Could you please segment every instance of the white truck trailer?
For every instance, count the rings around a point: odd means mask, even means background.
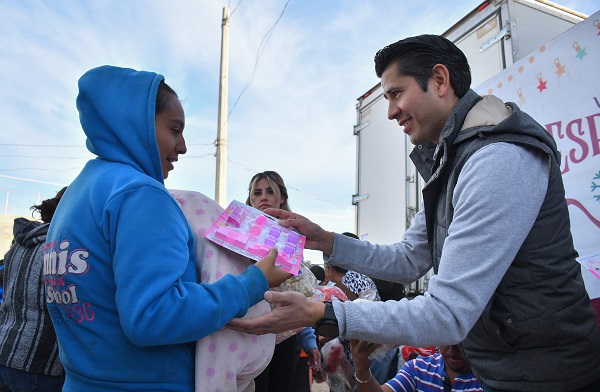
[[[575,244],[585,264],[600,267],[600,155],[600,80],[597,76],[600,53],[600,36],[591,36],[600,32],[598,13],[587,19],[585,15],[546,1],[532,0],[499,0],[484,2],[443,34],[465,52],[471,66],[474,89],[481,94],[493,93],[506,101],[514,101],[546,127],[556,139],[563,156],[563,174],[568,198]],[[420,207],[422,182],[408,156],[413,147],[396,122],[387,119],[387,103],[378,84],[357,99],[357,124],[354,128],[357,144],[356,192],[352,199],[355,209],[355,229],[360,238],[376,243],[394,243],[400,239]],[[585,269],[584,274],[591,298],[600,297],[600,280]],[[408,295],[421,293],[427,289],[428,275],[406,289]],[[569,43],[568,47],[556,43],[560,41]],[[564,68],[563,74],[557,75],[560,66]],[[586,198],[576,195],[587,191]],[[538,88],[547,81],[545,90]]]

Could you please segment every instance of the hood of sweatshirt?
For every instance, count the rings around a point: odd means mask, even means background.
[[[41,243],[45,242],[49,224],[35,221],[32,221],[25,218],[16,218],[14,221],[13,231],[15,242],[22,246],[29,248]]]
[[[165,77],[155,73],[105,65],[88,71],[79,79],[79,93],[76,101],[82,127],[87,137],[86,148],[100,159],[129,165],[164,184],[163,176],[156,136],[155,119],[155,109],[158,86]]]

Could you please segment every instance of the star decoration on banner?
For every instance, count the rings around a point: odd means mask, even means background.
[[[559,59],[557,57],[554,62],[557,68],[556,73],[558,76],[559,77],[564,73],[566,72],[565,66],[561,64]]]
[[[519,105],[523,106],[524,105],[526,104],[526,100],[524,94],[523,96],[522,90],[520,87],[517,91],[517,92],[519,99]]]
[[[579,42],[575,42],[573,43],[573,47],[577,52],[576,58],[577,57],[581,60],[583,60],[583,57],[587,55],[586,50],[585,48],[581,48],[581,46],[577,43]]]
[[[541,92],[546,89],[547,89],[547,81],[544,81],[542,78],[541,72],[540,74],[538,74],[539,85],[537,87],[540,91]]]

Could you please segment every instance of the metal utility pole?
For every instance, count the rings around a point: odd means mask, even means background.
[[[220,72],[218,118],[218,131],[217,138],[215,142],[216,148],[216,171],[215,194],[215,199],[224,209],[227,205],[226,196],[227,174],[227,126],[228,94],[228,63],[229,41],[229,11],[228,7],[223,7],[222,28],[221,57]]]

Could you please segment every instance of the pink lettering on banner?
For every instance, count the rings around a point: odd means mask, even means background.
[[[590,116],[586,117],[590,131],[592,146],[593,156],[600,155],[600,139],[598,129],[596,125],[596,119],[600,119],[600,113],[597,113]]]
[[[581,210],[584,214],[593,224],[599,228],[600,228],[600,220],[596,218],[587,210],[583,204],[576,200],[571,198],[567,198],[566,201],[567,201],[567,205],[571,205],[576,207]]]
[[[590,158],[600,155],[600,133],[598,124],[600,123],[600,113],[596,113],[585,117],[574,119],[568,122],[564,126],[564,121],[557,121],[545,125],[546,130],[559,142],[559,148],[562,160],[561,165],[561,174],[565,175],[570,172],[574,165],[581,163]],[[600,229],[600,219],[594,216],[586,206],[581,201],[571,197],[566,199],[567,205],[572,206],[580,210],[591,223]],[[592,181],[592,191],[596,183]]]
[[[582,162],[591,157],[600,155],[600,133],[596,122],[600,122],[600,112],[586,117],[570,120],[563,129],[563,121],[552,122],[545,125],[546,130],[558,141],[564,141],[560,144],[567,145],[570,141],[573,146],[570,148],[559,147],[562,159],[561,166],[561,172],[563,175],[569,172],[571,168],[570,164],[575,165]]]

